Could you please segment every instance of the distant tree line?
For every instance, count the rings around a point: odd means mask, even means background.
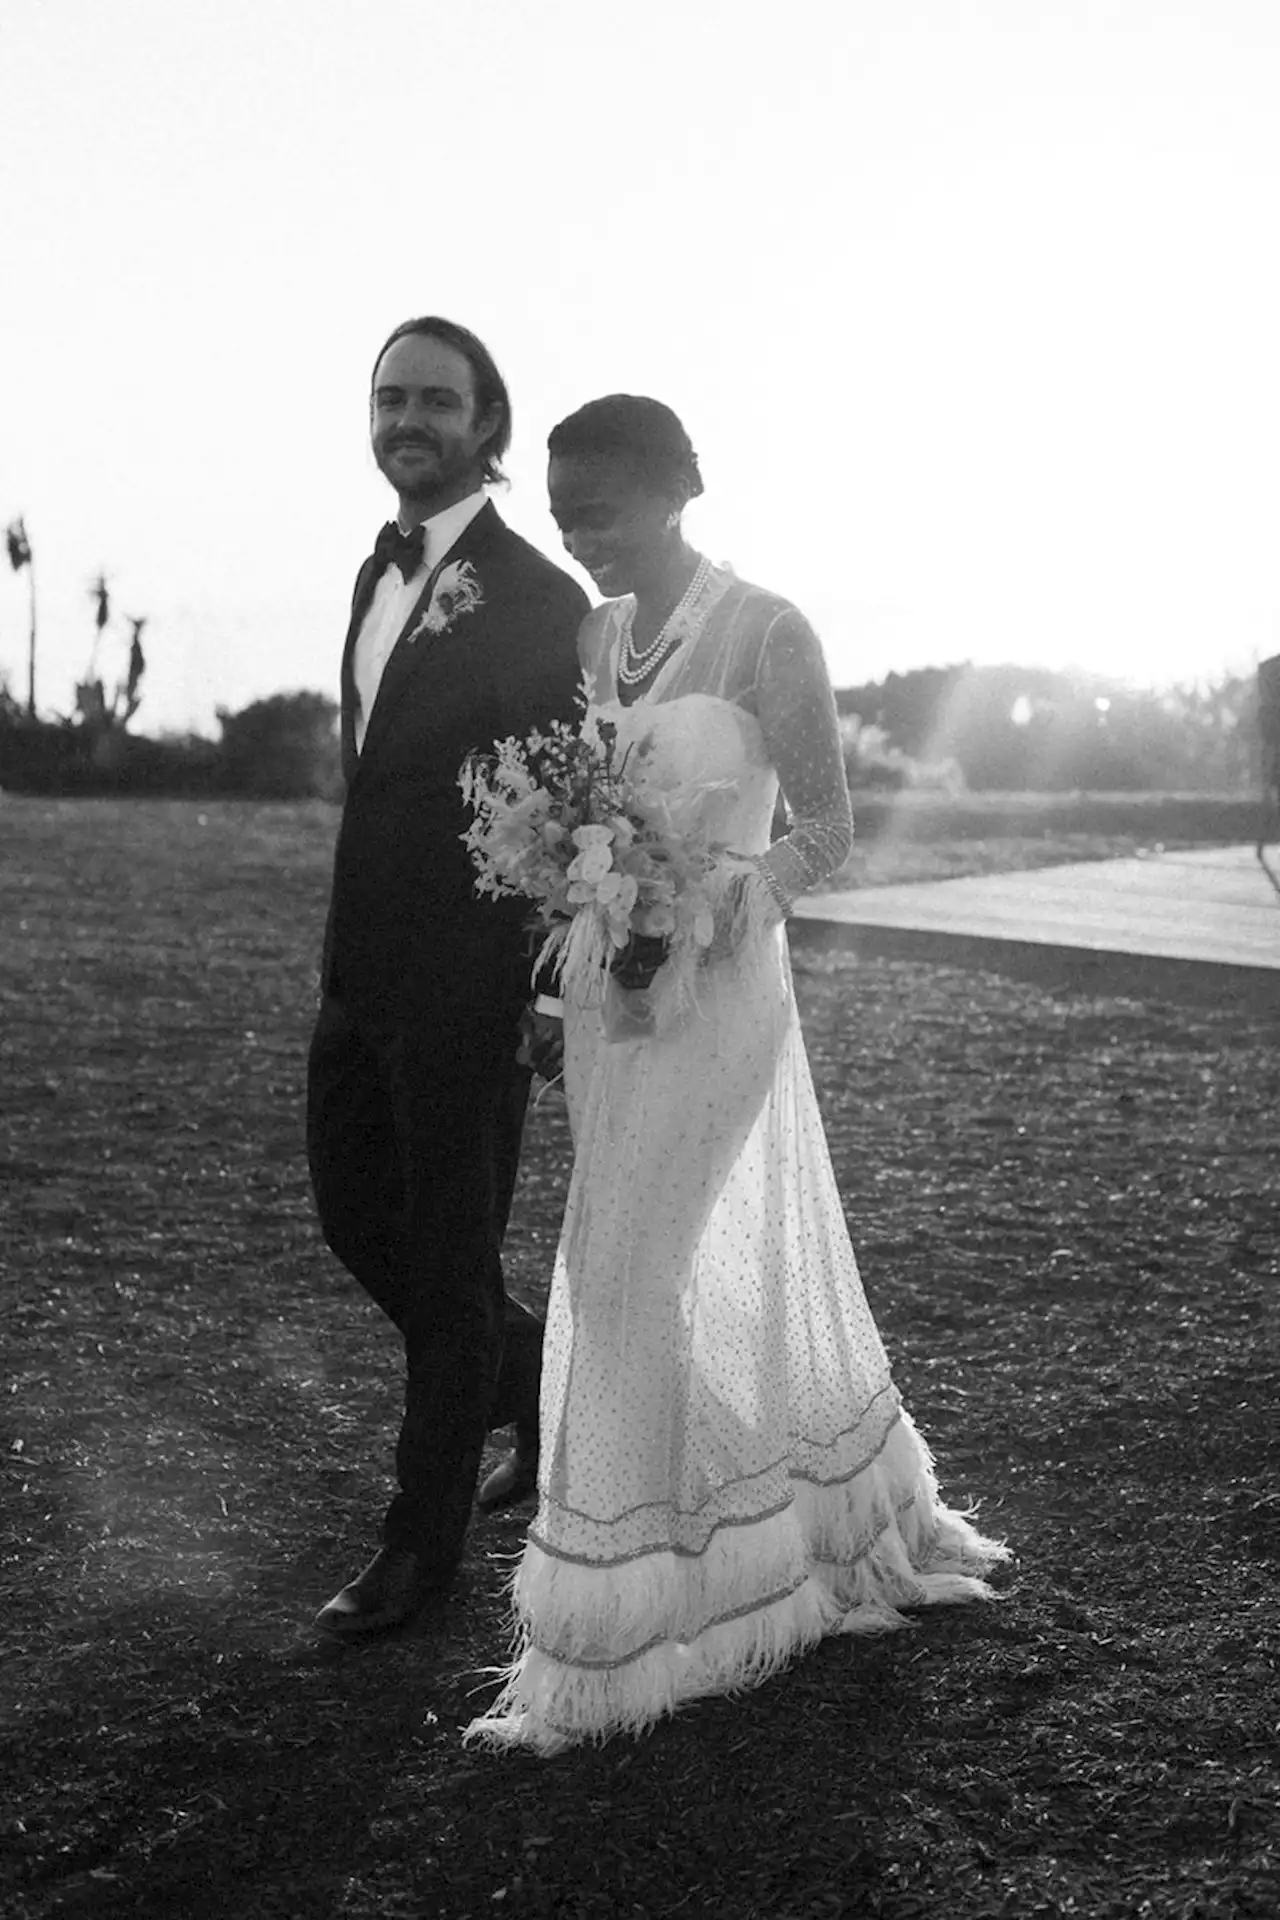
[[[1257,787],[1260,776],[1256,678],[1228,675],[1212,686],[1177,686],[1162,690],[1136,689],[1097,677],[1009,666],[975,667],[968,664],[916,670],[836,691],[850,783],[853,787],[911,785],[1003,791],[1168,791],[1244,793]]]
[[[87,595],[93,610],[90,651],[83,679],[76,682],[75,715],[40,718],[36,703],[37,608],[34,548],[22,516],[5,527],[3,540],[12,571],[26,574],[29,596],[26,702],[19,701],[0,670],[0,789],[55,794],[224,795],[282,799],[340,797],[341,783],[336,704],[314,690],[276,694],[236,712],[218,708],[219,741],[198,735],[150,737],[128,731],[142,701],[146,662],[141,638],[149,623],[147,616],[127,616],[128,650],[118,681],[111,685],[102,661],[120,646],[112,631],[112,596],[105,567],[90,582]]]
[[[1226,676],[1213,685],[1138,690],[1098,677],[1009,666],[923,668],[836,692],[850,788],[931,787],[946,791],[1067,792],[1161,791],[1242,793],[1280,786],[1280,660],[1262,663],[1269,694],[1261,726],[1258,676]],[[26,703],[18,701],[0,672],[0,788],[57,793],[223,794],[272,799],[339,798],[342,789],[336,703],[314,690],[280,693],[236,711],[218,708],[219,740],[197,736],[150,738],[128,731],[143,696],[145,616],[131,616],[127,665],[110,691],[99,659],[112,615],[107,574],[102,569],[89,587],[94,630],[87,669],[76,689],[76,716],[42,721],[36,709],[37,613],[33,546],[23,518],[14,519],[3,532],[10,566],[27,577],[30,598]]]
[[[220,738],[216,741],[197,734],[151,737],[129,733],[124,724],[80,700],[76,719],[34,720],[0,681],[0,789],[61,794],[124,794],[185,797],[239,796],[266,799],[339,798],[342,790],[336,702],[314,690],[276,694],[237,711],[217,710]]]
[[[222,736],[218,745],[219,769],[224,791],[260,798],[340,798],[342,787],[337,704],[327,696],[313,690],[269,696],[235,713],[221,707],[216,712]]]
[[[1112,681],[1040,670],[962,665],[914,670],[836,692],[847,771],[851,788],[933,787],[945,791],[1157,791],[1249,794],[1261,784],[1256,679],[1230,676],[1211,686],[1137,691]],[[342,789],[336,703],[317,691],[282,692],[235,711],[218,708],[219,740],[194,735],[154,739],[128,732],[123,720],[80,701],[76,719],[34,720],[0,680],[0,787],[31,791],[243,796],[266,799],[340,798]]]

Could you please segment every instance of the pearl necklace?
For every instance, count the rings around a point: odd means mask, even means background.
[[[634,687],[655,675],[687,636],[688,628],[686,617],[704,589],[712,571],[712,562],[702,557],[684,594],[654,638],[643,650],[636,650],[632,637],[635,609],[634,601],[625,618],[617,670],[617,679],[628,687]]]

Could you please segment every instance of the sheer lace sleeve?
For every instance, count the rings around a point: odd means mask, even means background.
[[[808,621],[790,607],[774,618],[764,639],[756,689],[757,711],[766,746],[777,772],[791,821],[790,830],[756,861],[763,879],[784,914],[789,913],[796,897],[834,872],[847,857],[852,841],[852,818],[835,702],[820,644]]]

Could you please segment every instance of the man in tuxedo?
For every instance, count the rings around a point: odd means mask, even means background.
[[[399,1489],[385,1516],[380,1552],[317,1615],[317,1626],[350,1636],[400,1624],[449,1585],[462,1552],[486,1430],[514,1423],[517,1448],[480,1489],[482,1506],[523,1498],[535,1485],[541,1324],[504,1294],[500,1249],[514,1183],[531,1057],[544,1066],[559,1023],[532,1007],[525,903],[478,898],[461,836],[467,821],[457,777],[467,753],[574,713],[579,674],[575,640],[588,599],[563,571],[504,525],[486,494],[510,439],[508,392],[488,351],[471,332],[433,316],[399,326],[378,355],[371,388],[371,441],[376,462],[398,496],[399,512],[358,574],[341,671],[342,755],[347,794],[338,838],[322,972],[322,1001],[309,1056],[307,1139],[312,1184],[327,1244],[404,1335],[407,1359],[404,1410],[396,1454]]]

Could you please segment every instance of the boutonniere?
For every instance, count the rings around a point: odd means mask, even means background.
[[[472,612],[484,603],[483,589],[470,561],[461,561],[445,567],[437,577],[428,606],[407,638],[412,643],[424,634],[438,635],[448,630],[459,617]]]

